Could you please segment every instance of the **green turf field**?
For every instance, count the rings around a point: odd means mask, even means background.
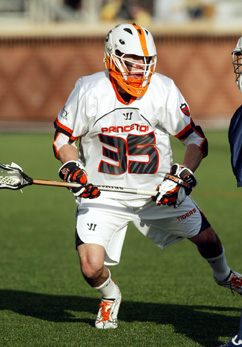
[[[216,347],[222,342],[226,342],[237,332],[242,301],[240,296],[216,285],[212,277],[212,272],[205,260],[200,257],[194,245],[185,239],[162,252],[130,226],[128,230],[120,265],[112,268],[112,277],[118,284],[124,296],[119,315],[119,329],[111,331],[100,331],[94,328],[94,324],[100,300],[96,292],[90,289],[81,277],[77,255],[74,247],[75,203],[73,198],[66,188],[31,186],[20,191],[0,190],[1,227],[0,232],[0,346],[17,347],[64,347],[91,346],[114,347],[142,346],[187,347],[194,346]],[[226,131],[207,131],[210,152],[196,174],[199,183],[192,195],[224,242],[228,263],[234,269],[242,273],[241,250],[242,243],[241,220],[242,189],[236,188],[236,181],[231,169],[229,149]],[[13,161],[20,165],[26,173],[35,178],[58,180],[57,172],[60,164],[52,154],[52,134],[16,134],[0,133],[1,163],[9,164]],[[176,161],[181,162],[184,148],[177,140],[173,141]]]

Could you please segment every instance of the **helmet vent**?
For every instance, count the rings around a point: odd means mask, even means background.
[[[125,43],[125,41],[121,39],[119,40],[120,44],[124,45]]]
[[[127,32],[132,35],[133,35],[132,31],[128,28],[124,28],[123,30]]]

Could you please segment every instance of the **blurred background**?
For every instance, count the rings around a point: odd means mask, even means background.
[[[0,130],[36,127],[40,129],[51,128],[54,120],[65,102],[78,78],[104,69],[103,61],[104,41],[107,32],[117,24],[123,22],[135,22],[148,28],[155,38],[158,54],[157,71],[173,79],[189,104],[192,116],[196,123],[203,123],[206,127],[225,128],[234,112],[242,102],[242,96],[235,84],[235,77],[233,71],[231,53],[242,33],[242,0],[236,0],[37,0],[0,0],[0,98],[1,102],[0,123]]]

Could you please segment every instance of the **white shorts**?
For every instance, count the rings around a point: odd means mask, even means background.
[[[145,236],[155,243],[159,248],[163,249],[172,244],[184,238],[190,238],[196,235],[210,225],[194,201],[188,196],[179,208],[175,208],[167,206],[157,206],[154,202],[149,199],[143,207],[134,207],[133,203],[129,201],[111,199],[101,196],[95,200],[82,199],[78,204],[76,220],[76,245],[83,243],[92,243],[102,245],[106,250],[105,261],[105,265],[114,265],[119,263],[124,240],[129,222],[132,222],[137,229]]]

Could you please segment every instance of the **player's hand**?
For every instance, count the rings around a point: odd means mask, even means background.
[[[99,197],[101,193],[99,189],[95,186],[91,185],[93,184],[89,184],[85,186],[85,190],[80,194],[82,195],[77,195],[82,197],[84,198],[86,198],[93,199]]]
[[[62,180],[66,182],[72,182],[79,183],[81,186],[78,188],[72,188],[70,189],[74,195],[74,196],[78,197],[91,198],[89,199],[97,198],[100,194],[100,192],[97,187],[95,187],[91,184],[87,184],[87,176],[85,171],[82,167],[80,163],[77,161],[69,161],[64,164],[63,164],[59,170],[59,175]]]
[[[171,169],[169,173],[167,173],[164,180],[157,188],[157,195],[151,199],[156,202],[157,205],[165,205],[172,206],[175,208],[179,207],[185,199],[187,195],[189,195],[194,187],[197,185],[197,181],[192,171],[185,167],[178,164],[174,164]]]

